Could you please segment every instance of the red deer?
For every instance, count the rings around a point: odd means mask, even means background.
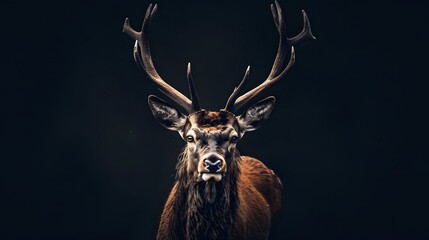
[[[301,33],[292,38],[287,38],[285,24],[280,6],[277,1],[271,6],[272,13],[280,38],[277,54],[269,76],[262,84],[240,96],[241,91],[249,76],[249,66],[246,71],[243,79],[230,96],[224,108],[219,111],[208,111],[200,108],[197,92],[192,79],[190,63],[187,69],[187,78],[190,91],[190,99],[166,83],[157,72],[151,57],[148,39],[148,28],[158,6],[150,4],[146,12],[141,31],[137,32],[130,27],[128,17],[125,22],[122,30],[135,40],[134,58],[141,71],[146,74],[161,91],[182,109],[177,109],[163,100],[153,95],[149,96],[148,101],[152,113],[162,126],[170,130],[177,131],[186,142],[186,146],[178,161],[175,183],[163,210],[156,239],[268,239],[271,217],[281,209],[282,184],[279,178],[259,160],[246,156],[241,156],[236,146],[245,133],[256,130],[264,120],[267,120],[275,104],[275,98],[271,96],[255,103],[259,96],[282,78],[294,63],[295,59],[294,45],[306,39],[315,39],[311,32],[310,24],[305,12],[302,10],[304,23]],[[284,58],[290,55],[288,64],[284,67]]]

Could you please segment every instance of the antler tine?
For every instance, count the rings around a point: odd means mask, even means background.
[[[168,84],[161,78],[156,69],[153,63],[150,51],[149,43],[148,39],[149,29],[149,25],[152,19],[155,14],[157,9],[157,5],[150,4],[146,11],[145,17],[142,26],[140,33],[131,28],[128,17],[126,18],[123,26],[123,32],[127,33],[131,37],[136,40],[134,48],[134,58],[138,66],[141,71],[146,73],[152,81],[159,89],[162,92],[168,97],[175,102],[180,106],[189,114],[193,112],[193,108],[192,101],[190,100],[184,95]]]
[[[270,5],[273,18],[275,25],[278,31],[280,32],[279,25],[277,10],[272,3],[271,5]]]
[[[187,76],[189,89],[191,97],[192,107],[194,112],[200,110],[199,100],[198,96],[192,76],[191,71],[191,63],[188,63],[187,72]]]
[[[222,110],[231,111],[232,111],[234,106],[234,102],[236,101],[239,96],[239,94],[247,81],[248,78],[250,73],[250,65],[249,65],[246,70],[245,74],[242,80],[238,86],[234,88],[234,90],[233,92],[228,99],[224,109]]]
[[[297,44],[302,41],[307,39],[316,40],[316,38],[312,33],[310,23],[307,15],[305,11],[303,10],[302,9],[303,21],[303,28],[301,32],[296,36],[292,38],[288,39],[288,44],[292,46],[296,45]]]
[[[269,75],[265,81],[258,86],[246,93],[236,99],[233,106],[231,109],[235,112],[239,112],[249,103],[280,80],[284,77],[284,76],[293,65],[295,61],[295,55],[294,46],[306,39],[315,39],[312,33],[309,21],[305,11],[302,11],[304,20],[304,25],[300,34],[292,38],[287,38],[286,26],[283,17],[282,9],[277,1],[273,4],[271,4],[271,10],[276,27],[279,33],[279,43],[276,57]],[[291,50],[289,62],[285,68],[282,68],[284,61],[289,49]],[[237,88],[233,91],[233,95],[239,93],[236,93]],[[228,101],[230,101],[232,94],[230,98]]]
[[[289,60],[288,64],[284,70],[277,76],[270,80],[270,79],[265,80],[264,82],[250,91],[244,94],[238,98],[237,99],[234,104],[234,112],[238,113],[239,112],[252,100],[259,96],[261,93],[267,90],[274,85],[277,81],[281,79],[290,68],[294,65],[295,61],[295,54],[294,47],[291,47],[291,56]]]
[[[284,57],[287,53],[289,49],[287,46],[288,43],[287,40],[285,21],[284,23],[283,18],[282,10],[277,1],[275,1],[275,4],[271,4],[271,9],[274,21],[278,30],[280,39],[279,38],[279,43],[277,53],[270,73],[268,77],[268,79],[270,79],[277,75],[279,71],[280,71],[284,61]]]

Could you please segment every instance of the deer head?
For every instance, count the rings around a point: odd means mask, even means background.
[[[219,182],[230,174],[230,166],[234,165],[235,156],[238,152],[235,147],[245,133],[258,129],[264,121],[268,119],[274,107],[275,100],[273,96],[257,101],[264,92],[285,76],[287,72],[295,62],[295,56],[294,45],[306,39],[315,39],[311,32],[310,24],[306,14],[302,10],[304,23],[301,33],[292,38],[287,38],[285,24],[280,6],[277,1],[271,7],[273,18],[280,36],[279,44],[276,57],[270,73],[265,81],[245,94],[240,95],[241,91],[249,76],[250,66],[246,70],[243,79],[228,99],[224,108],[218,111],[208,111],[200,108],[199,100],[191,74],[191,65],[188,63],[187,76],[190,93],[190,99],[166,83],[157,72],[151,57],[148,39],[149,25],[157,9],[157,5],[150,4],[146,12],[141,31],[137,32],[130,27],[128,17],[125,22],[122,30],[135,40],[134,53],[134,58],[140,70],[145,73],[165,95],[178,105],[182,109],[177,109],[165,101],[153,95],[149,96],[148,102],[154,116],[162,126],[173,131],[177,131],[186,142],[185,155],[187,155],[185,174],[196,181]],[[285,56],[289,56],[288,64],[284,67]]]

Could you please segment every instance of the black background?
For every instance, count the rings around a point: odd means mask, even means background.
[[[124,18],[129,16],[134,29],[140,26],[149,1],[18,1],[2,3],[1,28],[2,36],[1,119],[1,190],[0,227],[2,239],[154,239],[159,217],[173,181],[176,159],[184,144],[177,133],[166,131],[154,120],[147,105],[147,96],[152,93],[162,96],[150,82],[140,74],[132,58],[133,41],[121,31]],[[377,1],[281,0],[290,36],[298,33],[302,25],[301,9],[307,10],[316,40],[296,47],[297,61],[287,78],[269,92],[277,98],[276,108],[270,119],[260,130],[246,135],[239,145],[240,153],[260,158],[281,177],[286,192],[283,211],[273,230],[272,239],[428,239],[428,199],[427,127],[427,66],[428,7],[417,1]],[[241,79],[247,65],[252,65],[250,88],[264,80],[270,70],[277,46],[278,37],[272,20],[268,1],[160,1],[157,15],[152,23],[150,40],[155,64],[163,78],[179,90],[187,94],[185,75],[186,65],[190,60],[203,107],[215,110],[222,108],[233,88]]]

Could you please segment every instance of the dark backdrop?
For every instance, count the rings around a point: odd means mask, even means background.
[[[154,239],[162,207],[172,186],[176,159],[184,144],[177,134],[163,129],[153,118],[147,105],[147,95],[160,94],[151,83],[139,73],[132,57],[133,40],[121,32],[124,17],[130,17],[132,26],[139,27],[149,1],[107,1],[8,1],[2,4],[2,70],[0,94],[1,114],[1,192],[0,227],[2,239]],[[296,48],[297,60],[289,75],[269,92],[277,97],[276,107],[269,121],[258,131],[246,135],[239,145],[241,152],[261,159],[278,174],[284,183],[285,198],[283,211],[274,228],[272,239],[423,239],[428,237],[428,187],[426,176],[428,171],[426,130],[428,78],[423,74],[427,69],[426,45],[428,30],[428,10],[421,1],[387,1],[281,0],[290,35],[297,34],[302,26],[301,9],[307,10],[317,41],[307,42]],[[269,9],[270,1],[172,1],[158,0],[159,10],[152,24],[151,38],[154,61],[164,79],[181,91],[187,92],[185,76],[187,61],[192,62],[194,76],[204,108],[216,110],[221,108],[234,87],[241,79],[247,64],[252,66],[250,88],[264,80],[270,69],[276,51],[278,38]]]

